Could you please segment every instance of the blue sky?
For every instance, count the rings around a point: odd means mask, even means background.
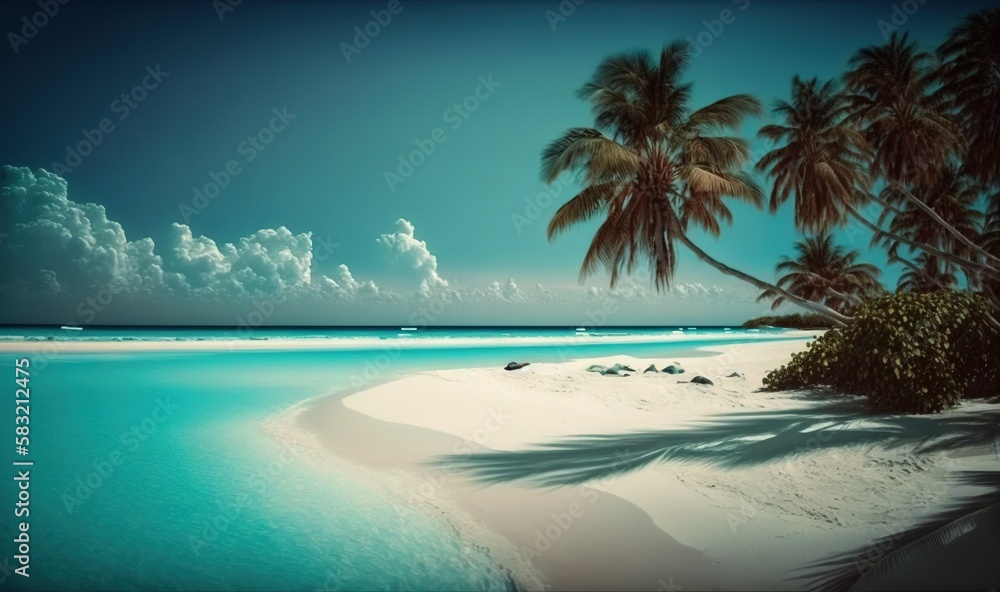
[[[38,2],[5,2],[2,8],[5,138],[0,144],[0,164],[30,169],[15,175],[24,191],[61,162],[69,195],[45,198],[65,227],[51,236],[35,210],[12,213],[12,188],[4,195],[6,235],[17,222],[42,228],[35,235],[4,243],[2,323],[230,323],[262,297],[283,301],[267,323],[404,324],[438,288],[449,304],[432,321],[443,324],[578,324],[618,301],[611,324],[737,323],[768,308],[753,302],[755,291],[682,254],[674,294],[650,295],[648,278],[636,277],[612,295],[602,275],[579,285],[576,272],[596,224],[575,228],[550,245],[543,232],[549,217],[574,187],[569,184],[551,201],[538,179],[540,150],[569,127],[591,125],[588,106],[573,96],[604,56],[626,49],[657,49],[673,39],[702,40],[688,73],[697,106],[731,94],[752,93],[769,106],[787,94],[792,75],[837,77],[856,48],[883,42],[884,23],[895,21],[930,48],[964,15],[983,4],[957,2],[787,2],[752,0],[705,2],[398,2],[242,2],[223,11],[222,2],[68,3],[43,20]],[[734,267],[772,280],[774,263],[799,238],[791,222],[791,203],[773,216],[734,203],[735,222],[719,240],[694,235],[706,250]],[[98,227],[80,204],[103,205],[112,247],[76,235]],[[85,302],[124,273],[142,286],[114,287],[113,299],[98,312]],[[841,232],[841,242],[864,251],[866,259],[885,267],[881,253],[869,251],[866,232]],[[429,152],[404,180],[388,178],[420,144]],[[67,156],[67,145],[99,144],[78,162]],[[195,187],[212,194],[213,176],[228,181],[213,198],[196,201]],[[333,282],[300,296],[301,283],[319,284],[324,276]],[[742,133],[751,138],[765,121],[750,120]],[[350,49],[363,28],[378,34]],[[894,287],[899,270],[886,268],[884,282]],[[78,248],[97,249],[106,260],[89,259]],[[48,21],[19,39],[29,20]],[[711,24],[725,9],[733,12],[728,24]],[[253,277],[233,279],[246,266]],[[375,27],[372,10],[386,23]]]

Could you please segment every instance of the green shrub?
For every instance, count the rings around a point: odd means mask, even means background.
[[[828,386],[849,393],[867,396],[873,410],[887,412],[934,413],[954,405],[963,397],[996,395],[1000,389],[1000,334],[986,323],[985,314],[996,312],[982,296],[970,292],[940,291],[923,294],[896,294],[868,300],[852,311],[854,320],[848,327],[829,331],[809,344],[807,350],[793,355],[789,363],[769,373],[764,380],[765,390],[776,390]]]
[[[819,314],[808,314],[792,313],[794,314],[765,316],[752,319],[745,322],[742,326],[744,328],[753,328],[770,327],[800,329],[823,329],[834,328],[831,320]]]

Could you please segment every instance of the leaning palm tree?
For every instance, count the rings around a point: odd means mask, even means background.
[[[680,79],[692,53],[689,45],[678,42],[664,46],[657,58],[645,51],[616,54],[605,59],[577,94],[591,103],[596,127],[571,129],[543,150],[541,178],[549,184],[565,171],[580,171],[586,184],[582,191],[559,208],[547,227],[550,240],[569,227],[601,214],[604,218],[583,260],[581,279],[603,266],[608,269],[613,286],[623,273],[632,272],[642,259],[649,263],[656,289],[668,288],[676,269],[676,243],[680,242],[703,261],[762,290],[773,290],[789,301],[826,316],[841,325],[851,319],[822,304],[806,300],[715,260],[689,238],[688,231],[697,227],[716,237],[721,233],[721,222],[731,222],[733,216],[724,198],[736,199],[761,208],[764,198],[762,190],[744,168],[750,154],[747,140],[723,134],[738,128],[746,117],[761,115],[760,101],[749,95],[731,95],[694,111],[689,107],[692,85]]]
[[[844,222],[846,210],[852,210],[863,200],[872,182],[867,172],[868,145],[862,134],[845,122],[847,100],[831,80],[821,84],[815,77],[807,81],[795,76],[792,82],[791,101],[777,101],[774,113],[782,122],[761,127],[758,136],[780,145],[762,157],[755,169],[775,178],[769,206],[772,214],[794,194],[794,215],[797,228],[805,231],[824,232]]]
[[[938,55],[942,61],[936,76],[942,85],[942,95],[945,99],[945,105],[956,115],[959,128],[968,146],[964,159],[965,168],[978,182],[1000,187],[1000,99],[1000,7],[971,13],[951,33],[947,41],[938,48]]]
[[[914,190],[918,198],[932,208],[938,216],[963,235],[978,243],[981,239],[980,228],[986,215],[977,208],[981,189],[954,164],[944,166],[938,177],[927,186]],[[944,227],[911,202],[907,202],[902,209],[895,212],[889,225],[889,230],[896,235],[901,235],[923,244],[972,260],[977,255]],[[887,238],[883,241],[891,258],[897,257],[900,246],[899,241]],[[899,188],[890,186],[882,193],[890,201],[894,201]],[[966,272],[969,287],[977,287],[979,283],[978,275]],[[955,266],[945,261],[946,271],[954,271]]]
[[[774,111],[780,122],[762,127],[758,136],[778,145],[757,162],[756,169],[775,179],[770,204],[773,212],[794,195],[795,223],[802,230],[824,231],[853,218],[873,232],[877,241],[887,240],[895,244],[903,244],[978,272],[989,267],[976,260],[971,260],[884,228],[874,221],[869,219],[857,209],[872,199],[882,202],[885,212],[898,212],[896,207],[869,193],[873,182],[867,168],[871,158],[868,141],[849,121],[849,99],[831,82],[820,83],[816,79],[804,80],[797,76],[792,79],[791,101],[778,101]],[[892,185],[894,193],[882,195],[894,198],[903,189]]]
[[[776,272],[785,274],[777,282],[778,286],[805,299],[823,303],[841,312],[849,305],[859,302],[862,298],[884,292],[878,278],[880,270],[872,264],[857,262],[861,252],[857,250],[847,251],[844,247],[835,244],[831,235],[827,233],[809,237],[795,244],[796,254],[795,258],[784,257],[775,267]],[[772,309],[776,309],[786,300],[773,291],[764,291],[757,301],[773,299]]]
[[[953,288],[957,285],[957,278],[952,267],[932,256],[922,252],[917,257],[915,262],[910,262],[897,256],[892,260],[904,263],[909,269],[899,277],[897,287],[897,292],[924,293]]]
[[[984,249],[993,256],[1000,257],[1000,191],[989,197],[986,216],[984,216],[981,236]],[[1000,301],[1000,279],[984,279],[983,290],[994,302]]]
[[[861,129],[872,149],[871,171],[893,190],[887,195],[894,200],[882,205],[890,209],[908,202],[921,209],[975,255],[973,259],[901,240],[973,273],[979,273],[1000,278],[1000,261],[987,253],[969,237],[940,217],[934,209],[915,196],[914,192],[933,185],[952,160],[964,154],[965,145],[961,134],[949,114],[949,103],[945,92],[935,92],[937,62],[931,54],[919,50],[907,35],[894,33],[886,44],[862,48],[849,59],[849,71],[843,76],[851,95],[848,122]]]
[[[856,52],[849,60],[849,70],[844,76],[850,95],[850,122],[861,129],[873,150],[871,165],[873,172],[889,183],[911,188],[926,185],[938,175],[940,168],[961,152],[962,140],[947,112],[942,95],[934,92],[933,68],[937,64],[931,54],[918,50],[916,43],[909,40],[907,35],[894,33],[885,45],[866,47]]]

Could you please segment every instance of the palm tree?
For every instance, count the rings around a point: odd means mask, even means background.
[[[805,299],[823,303],[838,311],[843,311],[846,306],[857,303],[860,299],[884,291],[878,279],[881,271],[874,265],[856,262],[861,254],[858,250],[846,251],[844,247],[834,244],[832,235],[826,233],[809,237],[803,241],[794,243],[797,254],[795,258],[783,257],[774,269],[779,273],[787,272],[778,280],[777,285]],[[764,291],[757,300],[773,299],[772,310],[777,308],[786,300],[772,291]]]
[[[949,104],[945,92],[934,92],[937,61],[931,54],[919,50],[906,34],[894,33],[886,44],[862,48],[849,59],[849,71],[843,76],[851,95],[848,122],[861,130],[872,149],[871,172],[885,182],[892,190],[882,195],[891,198],[889,202],[880,201],[887,209],[908,202],[921,209],[976,256],[971,259],[902,238],[892,237],[971,272],[1000,278],[1000,261],[987,253],[970,238],[941,218],[935,210],[913,194],[935,184],[946,167],[956,158],[963,155],[964,141],[948,112]]]
[[[945,104],[957,117],[958,126],[968,146],[964,159],[965,168],[978,182],[1000,187],[1000,8],[991,8],[969,14],[951,33],[947,41],[938,48],[938,55],[942,62],[936,76],[942,84],[942,95],[945,99]]]
[[[990,196],[987,212],[983,220],[982,240],[984,249],[993,256],[1000,257],[1000,191]],[[983,289],[987,296],[1000,308],[1000,279],[984,279]]]
[[[824,231],[847,220],[849,215],[874,233],[875,239],[904,244],[975,271],[990,271],[988,266],[916,240],[907,235],[893,232],[868,219],[857,208],[875,197],[870,194],[872,179],[867,170],[871,157],[867,140],[849,121],[849,98],[840,92],[833,82],[820,83],[815,79],[803,80],[797,76],[792,79],[791,101],[778,101],[773,112],[782,122],[765,126],[759,132],[759,136],[779,145],[757,162],[756,169],[775,179],[770,204],[773,213],[794,194],[796,226],[803,230]],[[883,196],[895,197],[905,190],[893,185],[893,194],[883,192]],[[898,211],[896,207],[881,199],[886,212]],[[940,219],[935,212],[931,219]]]
[[[896,256],[893,260],[901,262],[910,269],[899,277],[897,287],[897,292],[924,293],[953,288],[957,283],[957,278],[954,272],[954,268],[945,264],[936,258],[926,253],[922,253],[917,256],[915,263]]]
[[[844,76],[850,95],[850,123],[857,125],[872,147],[872,171],[889,183],[911,188],[926,185],[936,177],[941,167],[962,150],[962,140],[948,114],[940,94],[932,92],[934,83],[932,75],[936,63],[931,54],[918,50],[915,42],[908,41],[908,34],[893,33],[888,42],[880,46],[870,46],[857,51],[849,60],[849,70]]]
[[[649,262],[656,289],[668,287],[676,268],[675,243],[679,242],[721,272],[741,279],[763,290],[774,290],[789,301],[824,315],[842,325],[851,319],[821,304],[806,300],[715,260],[690,239],[687,232],[693,225],[717,237],[721,230],[720,221],[731,222],[732,214],[723,198],[734,198],[762,208],[764,198],[762,190],[744,168],[750,153],[746,139],[721,134],[738,128],[747,116],[759,116],[762,111],[759,101],[750,95],[732,95],[693,111],[689,107],[692,85],[680,79],[692,51],[688,45],[678,42],[664,46],[657,58],[645,51],[616,54],[604,59],[589,82],[577,94],[592,104],[595,128],[572,128],[543,151],[541,177],[549,184],[567,169],[584,173],[585,188],[558,209],[547,228],[550,241],[567,228],[602,213],[604,220],[595,234],[581,267],[581,279],[603,266],[609,270],[612,287],[623,273],[633,272],[641,257]]]
[[[957,165],[949,164],[943,168],[939,176],[927,186],[915,190],[919,199],[933,209],[938,216],[963,235],[975,241],[980,240],[980,228],[986,215],[975,207],[979,199],[980,190],[968,176],[962,174]],[[902,210],[897,210],[889,225],[890,232],[971,260],[977,255],[944,227],[911,202],[907,202]],[[898,255],[899,241],[886,238],[884,242],[891,259]],[[894,194],[898,193],[898,187],[888,187],[882,192],[888,201],[898,201]],[[970,288],[978,285],[978,275],[966,272]],[[955,266],[945,261],[945,272],[955,272]],[[877,236],[873,243],[879,241]]]
[[[756,171],[768,173],[774,180],[769,209],[774,213],[794,192],[795,222],[798,229],[806,231],[823,232],[844,222],[844,206],[854,204],[862,199],[871,182],[865,168],[869,148],[862,134],[845,122],[847,102],[831,80],[821,84],[814,78],[806,81],[795,75],[792,82],[791,101],[778,101],[773,112],[785,123],[766,125],[758,132],[758,136],[781,146],[767,153],[756,165]]]

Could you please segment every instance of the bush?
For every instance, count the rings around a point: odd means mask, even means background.
[[[771,327],[797,329],[828,329],[834,326],[831,320],[819,314],[803,314],[795,313],[793,314],[766,316],[755,318],[747,321],[741,326],[744,328],[752,328]]]
[[[1000,389],[1000,334],[986,323],[985,315],[995,311],[982,296],[970,292],[940,291],[923,294],[893,294],[866,301],[853,310],[854,320],[848,327],[829,331],[809,344],[807,350],[793,355],[791,362],[769,373],[763,381],[766,390],[776,390],[828,386],[848,393],[866,395],[873,410],[887,412],[935,413],[954,405],[963,397],[996,395]]]

